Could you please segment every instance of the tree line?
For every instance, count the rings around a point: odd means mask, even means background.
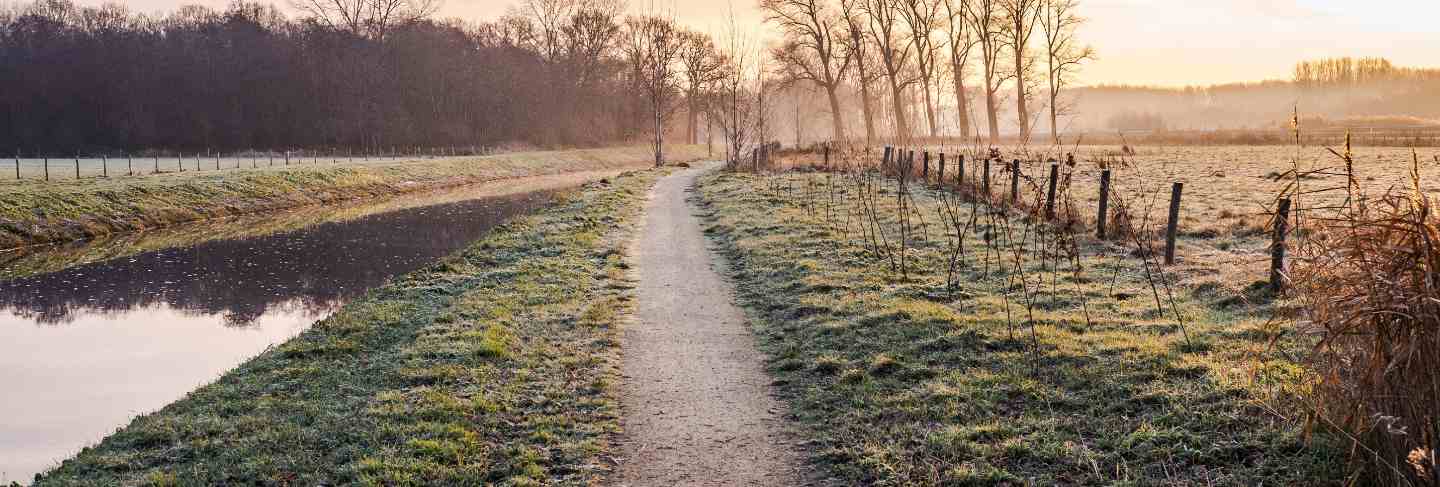
[[[626,15],[620,0],[522,0],[500,18],[478,23],[432,19],[435,0],[303,0],[295,19],[273,6],[238,0],[222,11],[191,5],[163,15],[136,14],[120,4],[81,8],[69,0],[39,0],[0,11],[0,143],[27,154],[159,149],[193,151],[328,147],[383,152],[435,146],[481,146],[514,143],[544,146],[594,145],[619,141],[649,140],[660,163],[667,133],[679,131],[690,144],[721,137],[725,151],[735,158],[764,141],[774,140],[777,97],[792,97],[798,120],[804,88],[824,91],[834,140],[859,139],[847,129],[848,119],[858,110],[865,138],[981,134],[973,110],[980,105],[992,144],[999,138],[1003,105],[1013,101],[1021,138],[1027,141],[1039,118],[1048,118],[1052,135],[1068,108],[1060,93],[1092,51],[1076,42],[1075,29],[1082,21],[1075,0],[762,0],[759,5],[784,40],[762,47],[733,24],[721,40],[686,28],[662,14]]]
[[[133,13],[120,4],[81,8],[68,0],[41,0],[23,7],[0,9],[0,148],[34,154],[158,149],[190,151],[333,147],[376,152],[405,151],[413,147],[480,146],[516,143],[544,146],[579,146],[647,138],[668,120],[678,87],[677,74],[653,68],[677,65],[680,53],[712,62],[708,37],[688,31],[660,17],[623,17],[622,8],[602,1],[527,0],[503,18],[481,23],[431,19],[435,5],[421,0],[328,0],[299,5],[303,16],[292,20],[274,6],[238,1],[222,11],[190,5],[160,16]],[[666,105],[662,118],[655,115],[657,105]]]

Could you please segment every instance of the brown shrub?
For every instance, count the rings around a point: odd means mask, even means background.
[[[1435,449],[1440,432],[1440,216],[1420,188],[1418,172],[1412,170],[1412,189],[1402,192],[1391,192],[1376,201],[1354,192],[1352,202],[1331,218],[1309,218],[1309,233],[1297,250],[1290,275],[1295,295],[1304,302],[1300,331],[1318,337],[1310,363],[1317,378],[1312,393],[1314,418],[1353,440],[1352,459],[1376,484],[1438,486]]]

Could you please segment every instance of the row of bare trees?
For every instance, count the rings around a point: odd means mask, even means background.
[[[1085,20],[1078,13],[1078,0],[761,0],[760,5],[770,22],[781,30],[784,42],[771,50],[782,84],[806,83],[826,93],[834,139],[847,140],[846,109],[841,102],[856,94],[868,144],[880,137],[877,118],[884,119],[892,129],[889,135],[901,140],[924,135],[981,136],[972,109],[979,97],[991,145],[1000,139],[1002,105],[1012,98],[1021,143],[1029,143],[1042,105],[1048,119],[1052,142],[1059,143],[1059,118],[1073,108],[1061,95],[1083,62],[1094,58],[1094,51],[1077,40],[1076,30]],[[954,125],[944,121],[948,96]],[[886,108],[876,111],[877,102]]]
[[[688,142],[698,142],[698,118],[706,112],[724,60],[708,35],[686,29],[661,14],[628,15],[619,0],[519,0],[503,17],[482,23],[432,19],[436,0],[297,0],[301,16],[293,19],[274,6],[237,2],[224,11],[192,6],[158,16],[130,12],[122,3],[89,8],[64,0],[39,0],[27,5],[0,8],[0,146],[30,154],[159,149],[196,151],[325,146],[388,151],[396,147],[520,144],[568,146],[647,140],[654,144],[657,164],[662,160],[665,133],[678,106],[689,104]]]

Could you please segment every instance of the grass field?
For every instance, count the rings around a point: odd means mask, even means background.
[[[297,337],[258,356],[158,412],[143,416],[44,476],[37,485],[215,485],[220,484],[333,485],[589,485],[609,468],[600,457],[617,427],[617,412],[610,385],[616,378],[617,326],[632,311],[631,285],[622,260],[648,189],[662,171],[644,171],[589,185],[538,214],[506,224],[465,251],[367,294]]]
[[[882,231],[894,246],[899,230],[895,183],[881,183],[872,220],[857,208],[857,187],[838,175],[799,173],[764,176],[730,173],[706,178],[700,190],[711,232],[731,261],[740,296],[794,418],[807,428],[813,458],[846,484],[905,485],[1074,484],[1165,485],[1327,485],[1343,479],[1345,451],[1325,436],[1305,437],[1298,410],[1291,409],[1304,369],[1281,353],[1300,345],[1268,318],[1288,305],[1250,289],[1234,295],[1214,285],[1199,284],[1195,269],[1166,268],[1171,288],[1152,288],[1143,266],[1124,243],[1080,239],[1080,273],[1067,262],[1042,259],[1059,241],[1036,238],[1038,228],[1020,219],[996,219],[980,205],[977,225],[959,233],[943,224],[937,190],[913,188],[914,228],[904,277],[873,249],[874,234]],[[946,283],[956,233],[966,234],[968,252],[960,256],[952,286]],[[977,206],[958,205],[958,219],[967,222]],[[1001,244],[988,253],[982,239],[988,234]]]
[[[444,158],[414,162],[330,164],[239,170],[174,173],[129,178],[94,178],[49,182],[30,180],[0,181],[0,248],[70,240],[230,215],[251,213],[518,177],[604,169],[636,169],[650,166],[649,147],[617,148],[507,154],[472,158]],[[703,147],[676,146],[668,156],[675,161],[693,160],[704,155]]]

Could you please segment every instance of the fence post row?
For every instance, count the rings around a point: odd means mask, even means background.
[[[1109,184],[1110,186],[1111,172],[1109,169],[1104,169],[1101,174],[1100,181],[1100,189],[1097,220],[1097,238],[1103,240],[1106,238],[1106,232],[1108,212]]]
[[[1272,238],[1270,283],[1271,291],[1277,294],[1283,291],[1284,287],[1283,280],[1284,265],[1287,247],[1286,238],[1291,202],[1288,198],[1278,199],[1274,223],[1274,230]]]
[[[1172,188],[1172,192],[1169,211],[1169,220],[1167,225],[1166,238],[1165,261],[1167,265],[1174,263],[1175,246],[1178,223],[1180,208],[1181,196],[1183,188],[1183,183],[1179,182],[1174,182]]]
[[[1045,207],[1045,218],[1052,221],[1055,217],[1055,205],[1054,205],[1058,175],[1058,164],[1051,163],[1048,181],[1048,189]]]

